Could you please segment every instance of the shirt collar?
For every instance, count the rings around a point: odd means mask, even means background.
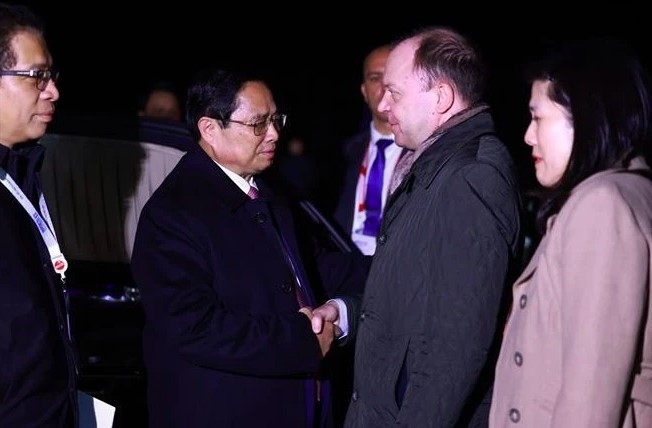
[[[370,122],[370,145],[371,145],[375,144],[378,140],[383,138],[385,139],[389,139],[394,140],[394,135],[392,134],[386,135],[381,133],[374,127],[373,122]]]
[[[255,181],[253,177],[248,181],[239,175],[231,171],[217,162],[215,162],[234,183],[246,194],[249,192],[250,187],[257,187]]]
[[[40,171],[43,161],[45,153],[45,148],[37,142],[15,144],[12,148],[0,145],[0,166],[4,169],[16,180],[22,182],[27,177],[33,176]]]

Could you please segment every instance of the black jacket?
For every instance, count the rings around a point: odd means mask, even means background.
[[[421,154],[387,203],[375,253],[358,316],[349,317],[350,327],[357,332],[353,397],[346,420],[346,427],[375,427],[392,426],[431,427],[486,426],[489,408],[488,399],[504,313],[507,291],[517,268],[520,249],[520,198],[513,164],[507,149],[494,135],[493,122],[488,112],[481,112],[452,127]],[[404,385],[404,394],[401,406],[397,403],[397,391]]]
[[[45,244],[30,216],[4,185],[0,185],[0,426],[16,428],[25,427],[71,427],[76,425],[76,387],[74,363],[75,356],[66,325],[61,281],[53,269]],[[41,146],[32,143],[15,146],[12,150],[0,144],[0,166],[11,175],[37,209],[39,187],[37,173],[42,161],[44,150]]]
[[[311,281],[307,264],[302,258],[301,243],[290,208],[262,179],[256,179],[261,194],[258,199],[250,200],[237,186],[204,152],[197,148],[186,154],[147,202],[140,216],[131,263],[134,278],[140,289],[146,320],[143,338],[144,355],[148,378],[149,423],[153,427],[242,427],[271,426],[304,428],[309,425],[314,403],[314,374],[318,371],[322,359],[318,343],[306,317],[300,313],[294,291],[292,270],[288,267],[275,230],[284,236],[296,263],[297,273],[314,303],[320,302],[319,292]],[[323,286],[331,296],[345,287],[357,269],[353,259],[340,254],[320,256]],[[360,275],[359,289],[365,278]]]

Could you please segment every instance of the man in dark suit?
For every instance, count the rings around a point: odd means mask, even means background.
[[[326,420],[329,393],[316,379],[323,356],[335,338],[337,329],[332,323],[318,336],[311,331],[309,308],[316,304],[318,292],[308,277],[290,208],[258,175],[272,165],[279,133],[285,122],[285,116],[279,113],[270,90],[264,82],[249,76],[209,68],[198,75],[188,92],[186,118],[200,146],[185,155],[145,205],[139,221],[131,263],[133,275],[140,290],[146,317],[144,336],[144,355],[147,371],[150,427],[252,427],[257,426],[314,427],[316,419]],[[355,276],[359,265],[349,256],[339,252],[339,263],[329,256],[329,268],[322,264],[323,284],[327,292],[358,282],[361,288],[364,276]]]
[[[394,138],[386,113],[376,109],[383,94],[382,82],[386,61],[391,49],[391,45],[382,45],[369,52],[363,63],[363,78],[360,88],[364,100],[367,105],[370,119],[361,130],[344,141],[342,147],[343,154],[346,164],[346,170],[338,203],[334,213],[334,218],[363,254],[369,256],[375,253],[377,228],[364,226],[370,216],[377,215],[379,223],[388,192],[389,184],[396,164],[404,150],[393,142]],[[384,156],[384,166],[379,184],[369,182],[374,179],[371,173],[373,166],[380,154]],[[377,185],[381,193],[376,213],[366,200],[371,186]],[[388,146],[378,148],[378,142],[388,140]]]
[[[37,177],[45,150],[36,142],[44,134],[53,117],[55,102],[60,98],[56,82],[57,74],[52,67],[52,59],[45,40],[42,22],[24,7],[0,4],[0,185],[0,311],[0,426],[16,428],[27,427],[76,427],[77,411],[75,356],[67,320],[65,288],[63,281],[67,264],[59,246]]]

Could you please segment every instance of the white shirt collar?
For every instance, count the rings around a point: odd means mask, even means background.
[[[370,122],[370,145],[372,145],[376,143],[379,139],[384,138],[388,138],[394,140],[394,135],[392,134],[386,135],[379,132],[374,126],[373,122]]]
[[[249,191],[250,187],[254,187],[258,189],[253,177],[248,181],[239,175],[231,171],[217,162],[215,162],[225,173],[246,195]]]

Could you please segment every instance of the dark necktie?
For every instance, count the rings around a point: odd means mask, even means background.
[[[295,281],[295,294],[300,308],[305,307],[309,305],[304,293],[303,286],[299,278],[297,266],[287,243],[284,237],[276,226],[274,221],[274,227],[278,237],[287,262],[293,274]],[[253,186],[251,186],[247,194],[252,199],[257,199],[259,196],[259,191]]]
[[[370,169],[368,178],[364,204],[365,206],[366,216],[363,229],[363,235],[376,236],[380,225],[382,210],[383,179],[385,166],[385,149],[394,141],[390,139],[379,139],[376,143],[377,149],[377,153]]]

